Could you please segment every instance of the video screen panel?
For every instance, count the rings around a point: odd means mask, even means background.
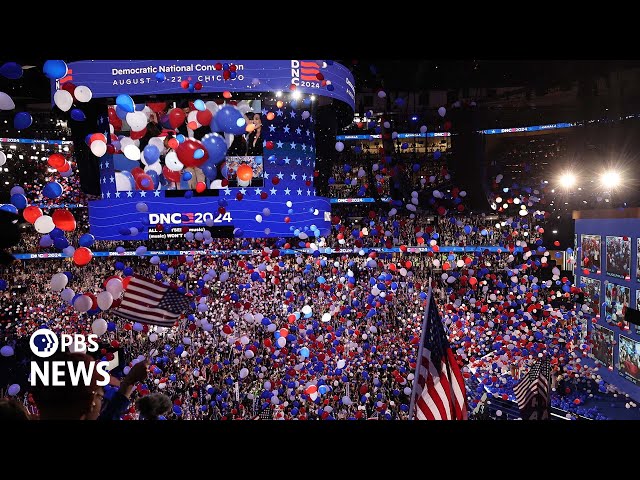
[[[630,280],[631,250],[631,241],[629,237],[615,236],[606,236],[606,274],[609,276],[623,279]]]
[[[613,367],[614,359],[613,350],[614,334],[613,330],[609,329],[598,324],[594,324],[594,328],[591,334],[591,341],[592,345],[591,356],[609,368]]]
[[[585,295],[585,302],[593,311],[595,315],[600,315],[601,291],[601,281],[597,279],[593,279],[589,277],[582,276],[581,280],[585,285],[582,289]]]
[[[621,323],[623,329],[628,330],[629,328],[629,322],[624,321],[624,315],[626,308],[630,302],[630,289],[631,288],[609,282],[605,282],[605,312],[608,324],[617,324]]]
[[[640,341],[621,335],[619,337],[619,373],[620,375],[636,384],[640,384]]]
[[[168,99],[161,102],[151,102],[136,104],[137,111],[128,114],[116,104],[109,107],[109,122],[113,129],[112,141],[116,186],[116,191],[145,190],[157,190],[174,191],[197,190],[200,183],[200,193],[205,190],[217,190],[236,187],[263,187],[265,183],[263,159],[264,137],[262,126],[262,102],[258,99],[246,99],[227,105],[224,99],[206,100]],[[235,134],[223,132],[218,122],[228,121],[219,111],[233,104],[234,121],[238,128]],[[226,148],[226,153],[222,156],[214,155],[218,148]]]
[[[636,263],[637,261],[636,268],[636,280],[640,282],[640,237],[638,238],[637,239],[637,250]]]
[[[593,273],[601,274],[601,235],[582,235],[581,240],[581,266],[586,269],[590,270]]]

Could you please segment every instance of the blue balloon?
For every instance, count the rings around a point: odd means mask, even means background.
[[[61,237],[55,238],[53,243],[54,243],[55,248],[62,250],[70,245],[67,239],[63,236]]]
[[[116,105],[118,106],[126,112],[130,113],[135,111],[135,104],[132,98],[128,95],[124,94],[119,94],[116,99]]]
[[[14,125],[15,129],[20,130],[26,129],[31,125],[33,120],[31,115],[27,112],[20,112],[15,115],[14,120]]]
[[[166,77],[164,73],[160,72],[159,72],[157,73],[156,73],[155,77],[158,82],[162,82],[164,81]]]
[[[57,227],[55,227],[49,234],[50,237],[56,239],[54,238],[59,238],[64,236],[64,231]]]
[[[207,151],[209,155],[209,159],[208,163],[212,161],[214,165],[218,165],[225,158],[227,150],[227,145],[224,138],[220,135],[216,133],[211,133],[204,136],[201,141]]]
[[[158,148],[154,145],[148,145],[143,149],[144,157],[148,165],[154,164],[158,160],[160,156],[160,152]]]
[[[217,175],[217,170],[215,165],[208,162],[201,167],[201,168],[207,179],[211,180],[215,180],[215,179]]]
[[[22,67],[18,64],[14,62],[7,62],[0,67],[0,74],[6,78],[12,80],[16,80],[22,77],[23,73]]]
[[[225,133],[230,133],[236,135],[241,135],[245,133],[246,129],[246,121],[242,113],[237,109],[231,106],[225,106],[219,110],[215,116],[215,119],[218,127]]]
[[[67,65],[63,60],[47,60],[43,66],[43,73],[49,78],[54,80],[63,78],[67,74],[68,70]]]
[[[199,111],[204,111],[206,108],[206,106],[203,100],[199,99],[198,99],[194,101],[194,107]]]
[[[54,181],[47,184],[44,188],[42,192],[45,197],[52,199],[58,198],[63,192],[63,187],[58,183]]]
[[[88,233],[84,233],[79,239],[79,242],[80,246],[85,247],[91,247],[95,240],[95,238],[92,234]]]
[[[45,234],[47,235],[43,235],[40,239],[39,244],[42,247],[49,247],[53,245],[54,241],[49,234]]]
[[[27,199],[24,195],[17,193],[18,194],[13,194],[10,199],[11,203],[12,204],[19,209],[23,209],[26,208],[27,204]]]
[[[126,120],[126,115],[128,112],[120,106],[119,107],[117,104],[115,109],[117,117],[124,121]]]
[[[70,113],[72,119],[80,122],[86,120],[86,116],[82,110],[75,108],[77,109],[72,109]]]

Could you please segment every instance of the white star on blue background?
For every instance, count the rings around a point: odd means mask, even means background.
[[[279,172],[277,175],[277,177],[281,180],[283,179],[284,175],[282,172]]]
[[[115,192],[115,196],[116,198],[120,198],[121,193],[119,192]]]
[[[284,132],[285,133],[289,133],[290,128],[288,124],[283,128]]]
[[[269,127],[269,131],[272,132],[274,132],[276,128],[274,125],[270,125]]]
[[[140,191],[140,197],[146,197],[146,191]]]
[[[296,132],[299,136],[300,135],[302,130],[301,130],[299,126],[297,129],[296,127]]]
[[[132,198],[133,196],[133,192],[131,191],[127,191],[127,198]]]
[[[231,190],[227,187],[224,189],[225,195],[229,195],[231,194]]]
[[[302,160],[303,159],[299,158],[296,160],[297,164],[297,165],[301,165],[302,164]]]
[[[155,192],[154,190],[154,196],[156,197],[160,197],[160,192],[161,194],[160,190],[156,190]]]
[[[294,143],[293,141],[290,145],[291,149],[295,149],[296,145],[295,141]]]
[[[282,110],[280,109],[278,109],[276,113],[277,113],[277,116],[282,116],[283,114]]]
[[[263,191],[259,188],[255,188],[255,191],[256,195],[260,195],[262,192]]]
[[[290,174],[291,176],[291,180],[295,180],[297,179],[297,175],[294,173]]]
[[[271,194],[274,195],[278,192],[277,191],[275,188],[272,188],[270,191]]]
[[[246,195],[246,190],[244,187],[240,189],[240,193],[243,195]]]
[[[277,144],[276,145],[278,149],[282,148],[283,146],[283,142],[279,141],[275,143]]]
[[[297,190],[298,195],[302,195],[302,191],[300,188],[298,189]]]
[[[290,189],[286,188],[284,192],[285,192],[285,195],[290,195]]]
[[[291,118],[295,118],[296,116],[295,110],[294,112],[293,109],[290,113]]]

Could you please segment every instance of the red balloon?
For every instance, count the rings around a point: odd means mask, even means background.
[[[87,265],[91,260],[93,256],[92,251],[88,248],[84,247],[80,247],[74,251],[73,260],[76,265],[81,266]]]
[[[76,86],[70,82],[68,82],[61,85],[60,89],[68,91],[73,97]]]
[[[163,174],[165,178],[169,181],[174,182],[179,182],[181,177],[181,173],[178,171],[173,171],[168,168],[168,167],[164,166],[162,169]]]
[[[57,169],[58,172],[61,173],[69,171],[71,167],[69,163],[70,162],[65,161],[63,165],[58,168]]]
[[[206,184],[202,182],[198,182],[196,185],[196,191],[199,193],[201,193],[205,191],[206,189]]]
[[[96,133],[92,135],[91,135],[89,143],[91,144],[92,142],[96,140],[100,140],[104,142],[105,144],[107,143],[107,139],[105,135],[102,133]]]
[[[126,290],[132,277],[130,276],[128,276],[123,279],[123,286],[125,290]],[[84,248],[83,246],[82,248]]]
[[[69,210],[65,209],[56,209],[52,216],[53,223],[59,228],[64,231],[71,231],[75,230],[76,226],[76,221],[74,216]]]
[[[186,115],[182,109],[178,108],[173,108],[169,113],[169,122],[172,128],[177,128],[184,123],[185,119],[186,119]]]
[[[49,157],[47,161],[49,166],[50,166],[57,169],[61,167],[65,164],[66,160],[64,156],[63,155],[58,153],[55,153],[50,156]]]
[[[85,293],[84,295],[92,299],[92,305],[90,309],[90,310],[94,310],[99,307],[98,306],[97,301],[97,297],[92,293]]]
[[[158,114],[164,111],[166,107],[166,102],[150,102],[152,103],[147,103],[147,106],[154,112]]]
[[[154,183],[152,178],[148,174],[142,173],[135,177],[134,177],[137,189],[149,191],[154,190]]]
[[[206,109],[202,111],[198,111],[196,115],[197,122],[204,126],[209,125],[213,117],[213,115],[210,110]]]
[[[130,132],[130,136],[133,140],[137,140],[142,138],[146,135],[147,131],[147,127],[146,127],[141,130],[136,132],[132,131]]]
[[[41,216],[44,215],[42,211],[39,207],[35,206],[27,206],[23,211],[23,216],[26,221],[32,224]]]
[[[178,158],[186,167],[199,167],[207,162],[209,158],[208,153],[204,146],[200,141],[190,138],[183,141],[185,142],[180,143],[176,151]],[[194,156],[197,150],[202,150],[205,154],[200,158],[195,158]]]
[[[134,178],[134,179],[139,175],[144,174],[144,170],[140,167],[136,167],[132,169],[130,171]]]

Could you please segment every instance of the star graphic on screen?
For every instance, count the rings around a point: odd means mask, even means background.
[[[146,191],[140,191],[140,197],[146,197]]]
[[[105,168],[108,168],[110,164],[109,164],[108,160],[106,163],[105,161]]]
[[[115,181],[115,179],[112,175],[110,178],[110,183],[114,183]]]
[[[277,191],[275,188],[272,188],[270,191],[271,195],[276,195]]]
[[[291,180],[295,180],[297,179],[297,175],[294,173],[290,174],[291,176]]]
[[[276,128],[274,125],[270,125],[269,127],[269,131],[272,132],[273,132],[277,129]]]
[[[296,116],[295,110],[294,112],[293,109],[290,113],[291,118],[295,118]]]
[[[262,116],[266,116],[268,112],[267,111],[267,110],[263,108],[261,112],[262,114]]]
[[[297,129],[296,127],[296,132],[299,136],[300,135],[302,130],[301,130],[299,126]]]
[[[302,191],[299,187],[299,189],[297,189],[297,193],[298,195],[302,195]]]
[[[115,196],[116,198],[120,198],[121,193],[119,192],[115,192]]]
[[[283,111],[280,109],[278,109],[276,113],[278,115],[276,116],[281,116],[283,115]]]
[[[287,156],[284,160],[285,164],[289,165],[290,164],[290,160]]]
[[[310,136],[310,131],[308,128],[306,131],[306,135],[309,136]]]
[[[309,150],[312,152],[314,149],[314,147],[313,146],[309,146]]]
[[[263,174],[265,179],[268,179],[270,174],[268,172],[264,172]]]
[[[103,163],[101,161],[100,163],[99,166],[100,164],[100,169],[101,169],[105,168],[103,167]]]
[[[104,192],[103,194],[102,192],[101,196],[104,200],[105,197]]]
[[[276,145],[278,149],[282,148],[283,146],[283,142],[279,141],[275,143],[277,144]]]
[[[280,171],[277,175],[278,178],[282,180],[284,176],[285,175],[281,172]]]
[[[103,177],[102,182],[103,184],[106,183],[106,177]]]
[[[289,133],[290,128],[288,124],[283,128],[284,132],[285,133]]]
[[[224,189],[225,195],[229,195],[231,194],[231,190],[227,187]]]
[[[111,193],[109,192],[108,191],[106,195],[108,199],[109,198],[111,197]]]
[[[240,191],[240,192],[242,195],[246,195],[246,190],[245,188],[241,188]]]
[[[307,147],[305,144],[302,144],[302,150],[305,151],[306,151]]]
[[[262,192],[263,191],[259,188],[255,188],[255,193],[256,195],[260,195]]]
[[[295,141],[294,143],[293,141],[290,145],[291,149],[295,149],[296,145]]]
[[[286,188],[284,192],[285,192],[285,195],[290,195],[290,191],[291,191],[290,189]]]
[[[311,192],[308,188],[307,192],[307,196],[311,196]]]
[[[303,173],[302,178],[305,182],[307,180],[307,176],[308,175],[304,174]]]
[[[302,165],[302,159],[300,158],[299,157],[296,161],[297,165]]]
[[[160,190],[156,190],[155,192],[154,190],[154,196],[156,197],[160,197],[160,192],[161,194]]]
[[[127,198],[132,198],[133,196],[133,192],[131,191],[127,191]]]

